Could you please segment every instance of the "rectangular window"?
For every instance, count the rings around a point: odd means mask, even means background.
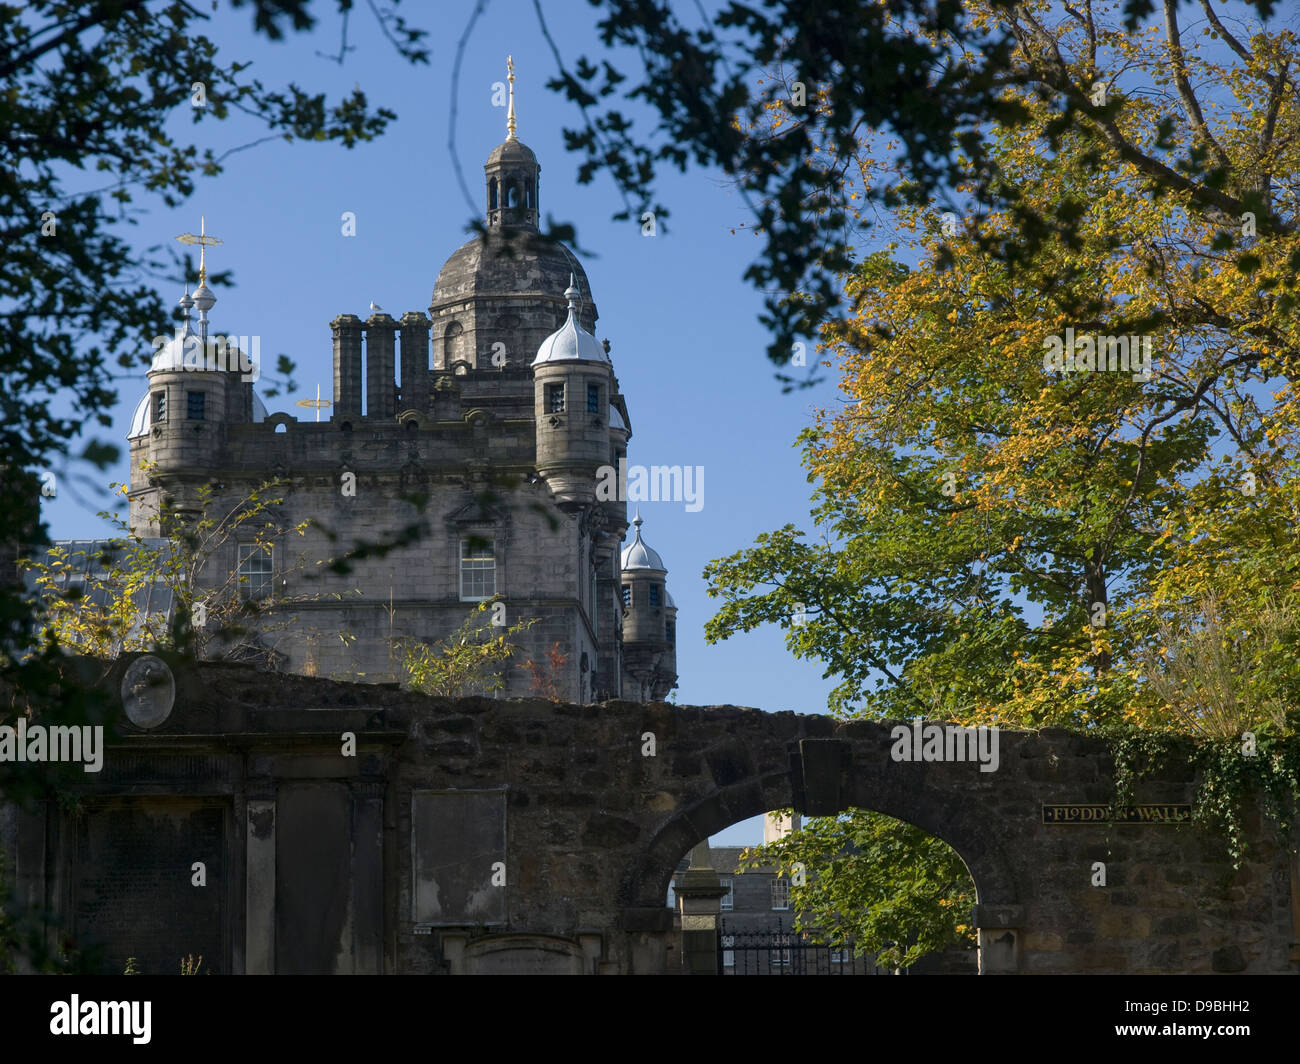
[[[551,414],[564,413],[564,383],[555,383],[546,385],[546,411]]]
[[[461,539],[461,580],[460,597],[462,601],[481,601],[492,597],[496,594],[494,542],[481,539]]]
[[[723,948],[723,968],[735,968],[735,955],[734,951],[735,935],[723,935],[721,938],[721,944]]]
[[[675,624],[672,622],[666,622],[665,629],[666,642],[670,645],[675,645]]]
[[[789,910],[789,898],[790,880],[785,877],[779,877],[773,880],[771,888],[771,909],[776,910]]]
[[[624,607],[630,607],[632,604],[632,589],[630,585],[624,585],[622,588],[622,601]]]
[[[674,882],[669,883],[667,895],[667,907],[674,910],[677,910],[677,899]]]
[[[271,546],[246,543],[239,545],[239,561],[237,574],[241,597],[246,601],[258,601],[272,595],[273,579],[273,555]]]
[[[163,391],[153,393],[153,420],[156,422],[162,421],[166,419],[166,393]]]
[[[201,392],[187,392],[187,418],[191,420],[204,420],[205,416],[205,394]]]
[[[728,878],[724,878],[720,880],[720,886],[725,889],[726,893],[720,898],[720,909],[726,911],[733,910],[734,906],[734,896],[732,886],[732,880]]]
[[[649,605],[652,609],[661,605],[660,599],[661,597],[660,591],[660,587],[656,584],[649,585]]]
[[[587,390],[587,404],[588,412],[593,413],[600,413],[600,390],[598,385],[594,384],[589,384]]]

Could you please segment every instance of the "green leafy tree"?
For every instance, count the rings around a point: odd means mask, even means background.
[[[909,967],[924,955],[951,947],[973,947],[976,938],[969,917],[976,900],[974,885],[962,860],[949,845],[918,828],[872,811],[854,810],[844,816],[809,818],[798,830],[774,842],[742,853],[742,867],[776,866],[778,874],[791,878],[796,930],[809,932],[815,940],[834,944],[851,943],[857,954],[874,954],[877,965],[892,968]]]
[[[459,695],[485,693],[505,689],[504,668],[518,648],[512,640],[538,622],[538,617],[522,620],[507,628],[492,625],[493,599],[480,602],[454,633],[432,645],[409,637],[398,640],[409,688],[426,694],[449,697]]]
[[[1265,113],[1291,96],[1296,79],[1278,35],[1223,15],[1223,5],[1209,0],[1122,0],[1107,4],[1009,0],[792,0],[723,4],[712,14],[667,0],[590,0],[602,12],[597,27],[609,56],[581,56],[547,85],[582,108],[582,123],[564,132],[570,147],[581,154],[580,182],[608,173],[625,198],[621,216],[640,225],[645,211],[668,217],[655,192],[659,168],[713,167],[735,180],[762,248],[744,275],[764,296],[763,322],[774,334],[767,356],[781,367],[790,363],[795,338],[815,336],[842,305],[842,276],[851,263],[855,239],[871,228],[875,210],[935,203],[939,210],[1004,209],[1015,214],[1014,228],[977,236],[982,250],[1012,266],[1044,244],[1074,244],[1078,214],[1044,212],[1025,195],[1031,189],[1005,178],[989,138],[997,131],[1037,125],[1029,102],[1039,101],[1052,111],[1046,138],[1073,131],[1097,151],[1123,153],[1156,194],[1184,195],[1195,209],[1235,217],[1255,211],[1261,231],[1293,231],[1293,222],[1275,215],[1267,193],[1268,147],[1258,157],[1262,168],[1248,181],[1225,180],[1234,136],[1212,129],[1187,34],[1203,31],[1229,47],[1254,76]],[[1149,94],[1172,104],[1165,133],[1178,124],[1193,137],[1138,145],[1119,119],[1133,100]],[[1131,56],[1111,49],[1117,38],[1127,39],[1163,68],[1153,80],[1129,90]],[[898,166],[855,183],[852,157],[864,143],[889,151]],[[623,109],[626,103],[650,107],[655,131],[646,134]],[[770,135],[754,136],[774,108],[791,119]],[[1267,20],[1279,7],[1275,0],[1248,0],[1247,6]],[[756,72],[780,70],[781,77],[757,79]],[[1151,36],[1163,28],[1167,40],[1152,46]],[[1286,267],[1287,284],[1295,282],[1297,264]]]
[[[1295,35],[1283,30],[1212,52],[1183,43],[1171,3],[1162,48],[1086,14],[1048,22],[1042,6],[1017,8],[1018,64],[1062,93],[1122,68],[1139,81],[1173,78],[1175,93],[1147,95],[1110,85],[1108,114],[1066,121],[1051,93],[1021,92],[1022,124],[986,130],[983,141],[1000,183],[1017,191],[1014,205],[943,218],[930,207],[902,201],[885,220],[895,240],[844,276],[853,314],[824,324],[821,337],[846,403],[821,412],[799,440],[815,494],[816,539],[789,524],[706,569],[711,594],[724,602],[705,630],[710,641],[776,622],[796,655],[821,660],[838,680],[830,705],[838,715],[1036,729],[1048,725],[1125,734],[1239,737],[1204,793],[1244,783],[1241,731],[1294,740],[1300,688],[1300,426],[1294,272],[1300,258],[1290,187],[1300,166],[1288,128],[1299,119],[1285,73],[1299,60]],[[809,883],[820,880],[828,836],[837,836],[865,899],[878,879],[898,895],[942,896],[946,881],[919,858],[903,862],[892,836],[871,815],[792,836],[785,857],[806,848]],[[1279,745],[1248,762],[1278,800],[1270,807],[1287,823],[1297,795],[1296,759]],[[855,940],[879,949],[884,930],[811,885],[794,902],[830,928],[859,919]],[[1014,264],[988,250],[1024,232],[1024,214],[1070,219],[1071,239],[1025,244]],[[1068,332],[1090,336],[1102,361],[1066,370],[1047,361]],[[1150,345],[1149,365],[1122,365],[1101,347],[1102,336]],[[1180,162],[1216,159],[1212,175]],[[976,191],[981,175],[972,166],[964,186]]]
[[[237,568],[236,545],[270,552],[291,538],[304,536],[310,521],[287,527],[278,518],[283,481],[268,481],[234,503],[217,503],[210,485],[199,486],[191,513],[163,507],[156,515],[160,544],[132,534],[120,517],[101,512],[101,518],[114,520],[123,534],[104,545],[95,559],[60,545],[19,563],[34,573],[48,644],[109,661],[123,652],[168,649],[200,657],[275,664],[279,656],[275,646],[276,632],[303,629],[292,609],[299,604],[343,597],[341,593],[251,596],[248,575]],[[282,562],[276,576],[283,581],[308,567],[305,553],[292,563]],[[348,633],[337,633],[346,644],[354,640]],[[113,485],[124,496],[125,485]]]

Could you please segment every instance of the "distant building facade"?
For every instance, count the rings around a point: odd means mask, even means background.
[[[676,685],[676,606],[667,590],[664,560],[643,540],[639,514],[631,544],[621,547],[629,526],[626,502],[597,491],[602,472],[625,463],[632,422],[608,350],[593,334],[598,313],[583,266],[569,249],[539,235],[539,165],[533,152],[515,137],[512,95],[508,137],[485,162],[485,231],[454,252],[437,274],[428,315],[412,310],[395,319],[374,305],[366,320],[344,313],[330,323],[333,339],[333,398],[329,420],[300,422],[286,413],[267,414],[242,351],[227,343],[222,358],[210,359],[209,312],[216,302],[201,268],[198,289],[181,297],[187,320],[171,341],[157,346],[130,428],[129,524],[135,536],[158,537],[160,507],[197,518],[203,490],[211,490],[208,514],[232,513],[264,482],[281,479],[283,502],[269,510],[277,530],[268,548],[236,533],[216,547],[199,588],[220,587],[236,572],[241,595],[258,606],[255,651],[277,670],[369,682],[402,680],[401,641],[435,642],[455,632],[478,603],[496,599],[494,625],[537,619],[516,641],[523,659],[547,665],[557,697],[579,703],[609,699],[660,700]],[[506,696],[533,693],[531,675],[513,666],[504,670]],[[362,542],[388,545],[352,559],[347,574],[329,564]],[[313,523],[301,537],[292,530],[308,519]]]

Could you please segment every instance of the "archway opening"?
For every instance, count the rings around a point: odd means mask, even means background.
[[[685,850],[666,878],[665,905],[674,911],[674,928],[682,929],[683,895],[699,884],[705,859],[718,880],[718,974],[976,974],[980,965],[972,913],[978,897],[975,875],[953,844],[917,825],[871,809],[850,808],[835,816],[807,818],[783,809],[759,821],[737,821],[712,835],[706,852],[698,843]]]

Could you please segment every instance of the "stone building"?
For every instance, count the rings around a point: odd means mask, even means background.
[[[427,314],[411,310],[396,319],[374,306],[366,320],[344,313],[333,319],[333,400],[329,420],[301,422],[284,413],[270,415],[255,391],[244,342],[210,328],[209,313],[216,302],[201,267],[198,289],[180,300],[188,319],[172,340],[158,347],[130,428],[130,525],[137,535],[158,536],[160,505],[197,515],[204,485],[214,491],[209,513],[229,511],[272,477],[285,481],[269,552],[236,535],[216,547],[205,578],[216,584],[237,571],[239,594],[265,608],[256,639],[269,662],[285,671],[366,681],[397,681],[402,675],[400,640],[435,641],[455,631],[480,601],[495,600],[493,625],[538,619],[518,640],[522,657],[546,665],[559,698],[583,703],[609,698],[662,699],[675,684],[675,607],[666,590],[664,561],[642,540],[639,516],[632,545],[619,550],[628,529],[627,502],[597,488],[626,458],[632,424],[606,342],[596,340],[597,309],[586,273],[572,251],[538,233],[540,164],[515,134],[512,84],[507,138],[486,161],[484,230],[450,255],[437,276]],[[393,546],[352,560],[347,574],[325,564],[364,540]],[[505,695],[529,694],[530,675],[507,667]],[[314,522],[301,538],[291,530],[308,518]],[[198,332],[188,317],[199,309]]]

